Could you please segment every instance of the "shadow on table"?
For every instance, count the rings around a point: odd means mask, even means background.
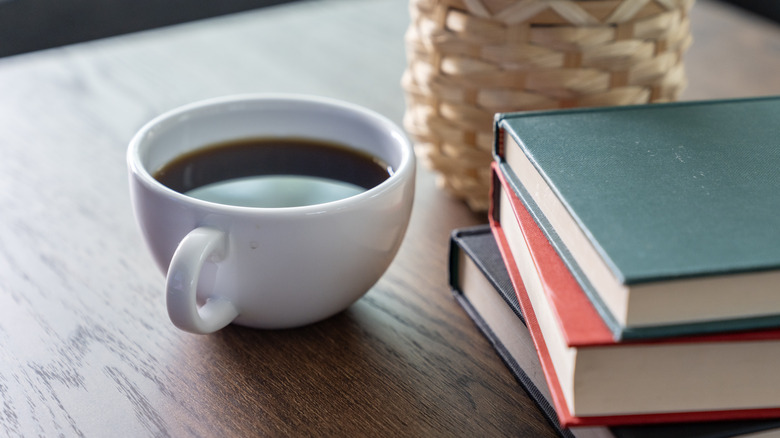
[[[207,398],[212,406],[233,405],[243,418],[233,418],[230,423],[241,423],[262,429],[268,421],[288,427],[281,434],[293,433],[305,435],[310,432],[324,433],[319,428],[354,422],[357,428],[363,415],[388,415],[379,411],[388,407],[380,401],[387,398],[388,380],[392,381],[391,387],[409,395],[401,399],[414,399],[415,385],[403,381],[403,371],[396,369],[405,365],[385,360],[377,349],[390,348],[370,334],[377,327],[365,329],[362,317],[351,308],[326,320],[306,327],[283,330],[257,330],[231,325],[211,335],[191,337],[182,359],[195,383],[190,397]],[[301,407],[318,405],[316,410]],[[403,409],[409,407],[395,406],[390,409]]]

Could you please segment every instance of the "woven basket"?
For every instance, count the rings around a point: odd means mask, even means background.
[[[402,80],[407,102],[404,126],[415,141],[415,149],[422,162],[439,173],[439,184],[477,211],[487,210],[494,113],[501,112],[592,106],[622,105],[676,100],[686,81],[681,57],[691,42],[688,13],[695,0],[410,0],[411,23],[406,36],[408,65]]]

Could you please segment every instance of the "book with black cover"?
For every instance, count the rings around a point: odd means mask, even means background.
[[[721,438],[734,437],[761,432],[774,432],[780,435],[780,420],[760,420],[659,424],[630,426],[562,428],[550,401],[550,393],[546,385],[541,365],[535,351],[534,345],[524,321],[519,303],[496,242],[488,225],[454,230],[451,237],[449,259],[449,280],[453,295],[489,341],[516,379],[537,404],[550,422],[562,437],[601,437],[634,438],[666,437],[671,438]]]

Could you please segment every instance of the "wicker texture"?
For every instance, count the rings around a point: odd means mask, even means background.
[[[415,141],[416,151],[422,162],[439,173],[439,184],[464,201],[475,211],[487,210],[494,113],[502,112],[592,106],[621,105],[676,100],[686,82],[682,55],[691,43],[688,13],[695,0],[410,0],[411,23],[406,36],[408,65],[403,77],[407,106],[403,124]]]

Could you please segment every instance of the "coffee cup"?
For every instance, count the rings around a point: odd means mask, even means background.
[[[415,164],[414,151],[400,128],[380,114],[355,105],[326,98],[290,95],[239,95],[193,103],[165,113],[143,126],[130,142],[127,155],[132,205],[138,225],[154,260],[165,275],[165,292],[168,314],[175,327],[194,333],[211,333],[231,323],[261,329],[289,328],[310,324],[340,313],[365,294],[382,276],[400,248],[409,220],[414,196]],[[245,183],[241,190],[223,187],[204,195],[195,192],[235,182]],[[351,187],[347,192],[322,188],[333,182]],[[369,170],[377,174],[371,177],[352,175],[354,169]]]

